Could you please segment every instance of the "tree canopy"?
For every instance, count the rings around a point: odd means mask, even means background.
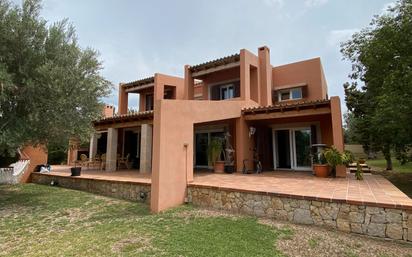
[[[368,27],[353,35],[350,40],[342,44],[341,52],[346,59],[352,62],[352,71],[349,77],[351,81],[344,84],[346,104],[351,115],[352,131],[356,131],[358,141],[364,145],[365,150],[381,150],[384,154],[387,161],[387,169],[392,169],[391,158],[391,152],[394,151],[401,163],[408,161],[408,149],[412,144],[412,0],[399,0],[394,7],[389,8],[386,13],[375,17]]]
[[[67,144],[68,138],[75,135],[81,138],[88,137],[91,127],[91,122],[102,114],[102,107],[101,98],[108,95],[112,84],[100,74],[103,65],[98,59],[98,53],[90,48],[81,48],[78,43],[74,27],[66,20],[50,24],[40,16],[41,4],[39,0],[24,0],[21,7],[17,6],[6,0],[0,0],[0,158],[13,153],[20,147],[28,143],[33,144]]]

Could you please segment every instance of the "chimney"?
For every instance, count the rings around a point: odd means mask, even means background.
[[[103,110],[103,114],[104,118],[114,117],[112,116],[114,116],[115,108],[113,106],[109,105],[105,105]]]
[[[118,115],[127,114],[128,108],[128,93],[126,92],[124,86],[123,88],[123,83],[119,83],[118,102]]]
[[[260,89],[260,96],[261,102],[260,104],[264,106],[272,105],[272,94],[271,96],[272,88],[272,67],[270,63],[270,50],[267,46],[263,46],[258,49],[259,67]]]

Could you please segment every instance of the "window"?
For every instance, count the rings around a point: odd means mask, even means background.
[[[232,82],[228,82],[216,85],[212,85],[210,88],[209,95],[209,99],[212,100],[223,100],[240,97],[240,81],[234,81]]]
[[[154,103],[153,94],[147,94],[145,97],[145,111],[149,111],[154,109]]]
[[[220,87],[220,100],[222,100],[229,99],[234,97],[234,85],[232,84],[227,84],[229,85],[224,85]]]
[[[279,101],[292,100],[301,99],[302,97],[302,88],[291,88],[293,89],[288,89],[279,91],[278,94],[278,99]]]

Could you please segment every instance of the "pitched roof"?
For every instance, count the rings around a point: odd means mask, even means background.
[[[193,72],[197,72],[199,71],[208,69],[222,65],[223,65],[240,61],[240,54],[234,54],[229,56],[228,56],[217,59],[203,63],[195,65],[190,67],[190,70]]]
[[[126,88],[126,89],[134,87],[138,87],[153,83],[154,83],[154,76],[150,77],[149,77],[142,79],[130,82],[123,84],[122,87]]]
[[[330,104],[330,100],[326,99],[322,100],[302,101],[291,102],[289,103],[281,103],[273,105],[267,106],[263,106],[246,108],[242,109],[242,114],[245,115],[261,113],[275,112],[280,111],[285,111],[293,109],[303,109],[314,108],[323,106],[327,105],[328,107]]]
[[[116,115],[112,117],[104,118],[94,121],[93,124],[94,126],[99,125],[114,123],[124,122],[140,120],[148,120],[153,119],[153,111],[144,111],[142,112],[131,112],[126,114],[120,115]]]

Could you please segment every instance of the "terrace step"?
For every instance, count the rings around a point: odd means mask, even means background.
[[[361,168],[364,173],[371,173],[371,169],[365,162],[364,164],[360,164]],[[352,173],[356,173],[357,169],[357,164],[355,163],[353,163],[349,165],[349,171]]]

